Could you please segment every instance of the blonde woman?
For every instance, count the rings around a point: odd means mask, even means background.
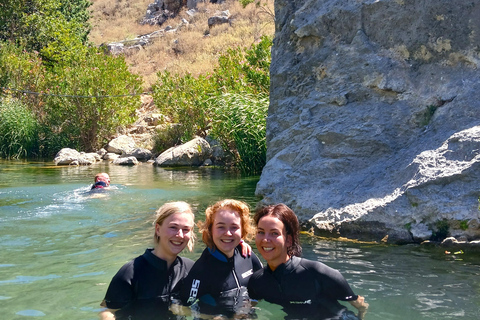
[[[188,275],[182,282],[180,293],[180,300],[185,304],[199,306],[195,310],[201,313],[215,314],[229,312],[235,313],[249,301],[246,289],[250,276],[257,270],[261,269],[262,265],[257,256],[253,253],[249,256],[245,257],[241,255],[241,247],[242,239],[249,239],[251,231],[251,221],[249,208],[247,204],[237,200],[227,199],[218,202],[206,209],[206,221],[199,224],[203,240],[207,247],[203,252],[201,256],[195,263]]]
[[[191,252],[194,244],[194,215],[190,206],[185,202],[171,202],[165,204],[156,211],[154,238],[154,248],[146,249],[145,253],[124,265],[113,278],[109,286],[104,300],[101,305],[108,308],[100,313],[101,319],[144,319],[155,316],[159,317],[159,312],[167,312],[173,289],[178,282],[184,278],[193,265],[193,260],[177,256],[186,246]]]

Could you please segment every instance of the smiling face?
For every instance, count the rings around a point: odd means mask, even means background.
[[[288,261],[290,257],[287,252],[287,248],[291,245],[291,236],[286,235],[286,230],[283,222],[276,217],[269,215],[265,215],[258,222],[255,240],[258,251],[267,262],[271,270],[275,270],[280,265]]]
[[[235,211],[228,208],[224,208],[219,210],[215,214],[215,216],[211,231],[212,235],[213,242],[218,250],[219,250],[223,253],[228,257],[232,257],[235,249],[241,241],[242,234],[241,229],[241,219],[239,214]]]
[[[193,229],[194,225],[193,216],[191,213],[182,212],[173,214],[166,218],[161,225],[157,223],[155,226],[155,234],[160,238],[154,250],[154,254],[165,260],[170,264],[175,260],[177,256],[187,245],[190,239],[193,235]]]

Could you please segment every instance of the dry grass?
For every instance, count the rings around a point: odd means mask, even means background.
[[[274,32],[273,18],[267,14],[263,13],[252,4],[244,8],[235,0],[228,0],[222,4],[198,3],[197,14],[191,19],[184,9],[177,18],[167,21],[163,26],[140,25],[138,22],[144,17],[148,4],[154,0],[115,0],[114,2],[106,0],[93,0],[92,11],[92,21],[93,29],[90,35],[90,40],[97,45],[128,39],[164,28],[169,25],[175,28],[182,23],[180,19],[184,18],[191,23],[174,33],[167,33],[152,44],[140,50],[126,54],[126,59],[131,71],[143,76],[147,91],[157,79],[156,73],[160,71],[166,71],[183,75],[188,72],[194,75],[202,74],[213,71],[217,63],[219,55],[229,48],[237,46],[249,46],[256,41],[263,35],[273,36]],[[232,25],[226,24],[214,27],[209,32],[207,22],[208,18],[218,11],[223,11],[228,9],[233,19]],[[268,8],[273,12],[273,0],[267,0]]]

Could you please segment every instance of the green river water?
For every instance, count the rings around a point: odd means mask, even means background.
[[[111,278],[124,263],[139,255],[152,244],[153,227],[152,222],[154,211],[166,201],[183,200],[189,202],[196,209],[198,220],[203,218],[202,213],[208,205],[223,198],[232,198],[247,201],[253,208],[258,200],[254,194],[258,177],[243,177],[217,169],[163,169],[144,164],[133,167],[112,166],[104,163],[86,167],[57,167],[51,162],[0,161],[0,319],[98,319],[99,304],[103,298]],[[480,319],[480,254],[467,252],[447,255],[442,248],[427,248],[417,245],[396,246],[334,241],[301,235],[304,257],[322,262],[341,271],[356,293],[365,296],[370,307],[365,319],[375,320],[406,319]],[[114,188],[103,197],[94,198],[88,192],[95,174],[102,171],[109,172]],[[256,313],[259,319],[281,319],[284,315],[278,306],[260,302]],[[183,254],[195,260],[205,246],[199,241],[194,252]]]

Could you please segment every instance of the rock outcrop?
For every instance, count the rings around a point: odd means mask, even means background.
[[[179,146],[170,148],[158,156],[155,161],[153,165],[159,166],[163,166],[167,167],[172,166],[199,166],[203,164],[206,160],[210,160],[210,156],[212,155],[212,151],[210,146],[208,142],[202,138],[198,137],[186,143]]]
[[[90,165],[102,161],[101,156],[96,153],[92,153],[78,152],[77,150],[69,148],[62,148],[56,155],[53,162],[57,165]]]
[[[307,228],[311,226],[320,234],[393,242],[410,242],[459,235],[471,240],[480,238],[478,199],[480,195],[480,53],[480,2],[463,0],[379,0],[373,1],[339,0],[326,1],[316,0],[277,0],[275,4],[276,34],[272,51],[270,107],[267,122],[267,162],[257,187],[257,194],[264,197],[263,203],[285,202],[296,212]]]

